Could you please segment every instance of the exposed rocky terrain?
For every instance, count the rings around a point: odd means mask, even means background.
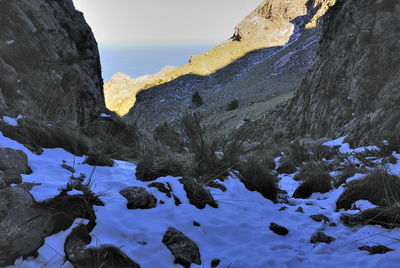
[[[381,141],[397,134],[400,129],[399,93],[400,83],[400,56],[398,52],[400,48],[400,3],[394,0],[376,1],[348,1],[340,0],[328,12],[324,19],[323,33],[317,55],[316,62],[296,92],[295,96],[285,108],[277,113],[285,113],[277,122],[277,129],[282,129],[292,137],[309,135],[313,137],[321,137],[326,136],[335,137],[348,135],[347,139],[355,146]]]
[[[40,117],[49,118],[60,117],[65,119],[70,118],[78,121],[82,125],[98,115],[104,109],[103,82],[101,74],[100,60],[96,41],[81,12],[75,10],[72,0],[63,1],[29,0],[10,1],[1,0],[0,23],[0,108],[14,115],[35,115],[36,118]]]

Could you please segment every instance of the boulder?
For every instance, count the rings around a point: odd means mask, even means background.
[[[269,229],[275,233],[276,234],[283,236],[287,235],[289,231],[288,230],[288,229],[275,223],[271,223]]]
[[[195,242],[194,242],[189,238],[179,231],[174,228],[170,227],[163,236],[162,243],[167,246],[167,247],[175,258],[174,262],[181,265],[186,268],[190,267],[192,263],[199,265],[201,265],[201,259],[199,249]]]
[[[0,266],[2,267],[13,264],[15,260],[21,256],[25,257],[35,255],[37,250],[43,245],[45,237],[51,234],[53,229],[52,214],[50,211],[36,206],[34,200],[27,190],[19,187],[8,187],[0,191]]]
[[[203,184],[194,179],[184,178],[183,178],[179,180],[183,185],[188,199],[189,199],[190,204],[194,205],[195,206],[199,209],[201,209],[205,208],[207,204],[211,206],[211,207],[218,208],[218,204],[214,199],[210,192],[207,190]]]
[[[147,192],[145,188],[133,186],[134,187],[129,187],[124,189],[120,191],[120,194],[128,200],[127,207],[129,209],[148,209],[156,207],[157,201],[157,199],[151,194]]]
[[[0,148],[0,170],[4,171],[7,174],[30,174],[33,172],[32,171],[28,164],[28,160],[27,156],[24,152],[20,150],[16,150],[9,148]]]

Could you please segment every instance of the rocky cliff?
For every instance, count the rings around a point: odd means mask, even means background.
[[[61,118],[65,119],[70,118],[76,120],[81,125],[97,115],[105,107],[102,89],[103,84],[98,50],[96,42],[90,28],[86,23],[82,13],[75,10],[72,0],[18,0],[14,1],[0,0],[1,9],[0,14],[0,108],[8,113],[15,114],[32,115],[49,119]]]
[[[272,0],[264,0],[260,5],[239,24],[236,27],[233,36],[218,46],[200,55],[190,57],[188,64],[149,76],[144,79],[134,79],[118,74],[113,77],[111,81],[105,84],[104,89],[107,107],[121,115],[125,115],[135,103],[137,94],[141,91],[162,84],[166,83],[188,74],[205,75],[209,75],[225,67],[244,56],[250,52],[265,48],[274,47],[279,47],[285,45],[291,38],[295,38],[304,27],[309,28],[315,26],[316,22],[334,2],[334,0],[290,0],[286,1]]]
[[[335,137],[348,135],[347,139],[354,145],[365,144],[375,140],[386,138],[400,131],[400,56],[398,52],[400,48],[400,2],[395,0],[340,0],[327,14],[324,20],[323,33],[316,63],[303,81],[294,98],[284,109],[284,114],[277,123],[277,129],[282,129],[290,136]]]

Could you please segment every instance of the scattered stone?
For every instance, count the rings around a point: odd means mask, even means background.
[[[188,199],[189,199],[190,204],[194,205],[195,206],[199,209],[204,209],[207,204],[211,206],[211,207],[218,208],[218,205],[211,194],[205,187],[202,183],[199,182],[194,179],[183,178],[179,180],[183,185]]]
[[[94,154],[89,154],[86,158],[83,163],[86,164],[93,166],[107,166],[111,167],[114,166],[114,162],[110,157],[100,153],[96,154],[92,153]]]
[[[359,247],[359,250],[368,251],[370,255],[379,254],[384,254],[391,251],[395,251],[394,250],[385,246],[381,245],[377,246],[373,246],[371,247],[369,246],[365,246]]]
[[[186,237],[183,233],[175,229],[176,228],[169,227],[163,237],[162,242],[170,250],[172,254],[175,258],[174,263],[181,264],[183,267],[188,268],[190,267],[192,263],[199,265],[201,265],[201,261],[199,249],[195,242],[193,242],[190,238]]]
[[[74,168],[64,163],[61,165],[62,167],[63,168],[71,172],[71,173],[75,173],[75,172]]]
[[[302,207],[298,207],[296,211],[294,212],[303,213],[304,213],[304,211]]]
[[[96,248],[93,247],[85,248],[91,241],[91,237],[89,233],[91,228],[85,225],[81,224],[74,228],[66,239],[64,246],[64,251],[66,255],[66,260],[70,261],[74,266],[79,268],[88,267],[121,267],[140,268],[140,266],[119,249],[111,245],[103,245]]]
[[[160,200],[159,203],[161,204],[165,204],[165,201],[164,200]]]
[[[331,227],[336,227],[337,225],[337,224],[333,222],[328,225]]]
[[[199,227],[200,225],[201,224],[195,221],[193,221],[193,225]]]
[[[220,264],[221,260],[216,258],[214,258],[211,262],[211,267],[214,268],[218,266]]]
[[[321,222],[324,221],[324,223],[330,222],[330,219],[324,215],[322,214],[315,214],[317,215],[312,215],[309,217],[313,220],[317,222]]]
[[[127,207],[129,209],[148,209],[156,207],[157,201],[157,200],[152,194],[148,193],[144,187],[138,187],[134,186],[132,187],[128,187],[120,191],[120,194],[128,200]]]
[[[279,235],[283,236],[287,235],[289,231],[286,228],[275,223],[271,223],[269,229],[275,233]]]
[[[321,231],[317,231],[317,232],[313,234],[309,242],[314,244],[320,242],[329,244],[330,243],[333,241],[337,240],[336,239],[330,236],[328,236]]]
[[[279,210],[279,211],[283,211],[287,209],[287,207],[286,206],[282,206]]]
[[[166,194],[167,196],[167,197],[171,198],[171,191],[172,193],[171,189],[167,189],[167,188],[163,183],[159,182],[153,182],[148,185],[148,187],[153,187],[158,189],[158,191],[159,191]]]

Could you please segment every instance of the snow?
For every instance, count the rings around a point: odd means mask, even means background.
[[[101,117],[110,117],[112,116],[104,113],[103,114],[102,112]]]
[[[16,41],[12,40],[9,40],[5,42],[9,45],[10,45],[14,43]]]
[[[183,203],[179,206],[175,206],[174,201],[156,189],[146,187],[150,182],[142,182],[135,179],[135,164],[116,160],[114,167],[93,167],[83,164],[84,157],[76,157],[61,149],[44,149],[42,156],[35,155],[18,143],[0,135],[0,144],[4,147],[9,147],[22,150],[27,154],[33,171],[32,175],[23,175],[23,181],[42,183],[30,191],[37,201],[44,200],[58,194],[59,188],[65,186],[71,173],[60,166],[65,160],[68,165],[74,166],[77,174],[84,173],[89,176],[93,171],[94,192],[104,194],[100,197],[105,203],[105,207],[95,207],[97,224],[92,232],[92,246],[110,244],[118,247],[142,267],[181,267],[173,263],[174,258],[167,248],[161,242],[163,235],[168,227],[174,227],[196,242],[200,249],[202,265],[192,265],[192,267],[210,267],[210,262],[215,258],[221,259],[221,263],[218,267],[380,267],[397,267],[400,260],[400,244],[398,239],[399,229],[387,230],[377,226],[365,226],[361,228],[348,228],[339,222],[341,212],[335,212],[335,202],[345,188],[341,187],[324,194],[315,193],[308,199],[300,199],[288,198],[289,204],[279,203],[275,204],[258,193],[248,191],[238,179],[233,175],[222,183],[228,188],[226,192],[216,189],[211,189],[212,194],[219,204],[219,208],[208,207],[200,210],[189,204],[182,186],[175,177],[165,177],[157,179],[158,182],[170,183],[174,193]],[[18,259],[13,267],[72,267],[70,263],[64,263],[63,242],[74,226],[84,220],[78,219],[70,229],[47,238],[44,245],[39,249],[39,256],[35,259],[24,260]],[[164,200],[166,204],[157,204],[156,208],[145,210],[130,210],[126,208],[127,201],[118,192],[128,186],[143,186],[159,200]],[[300,183],[293,180],[293,175],[280,175],[279,186],[291,195]],[[385,245],[396,250],[382,255],[369,255],[368,252],[357,250],[361,246]],[[309,242],[311,235],[319,230],[337,239],[330,244],[321,243],[314,245]],[[289,229],[288,235],[281,237],[270,231],[269,226],[272,221]],[[314,221],[308,216],[322,213],[338,226],[331,226],[327,223]],[[344,138],[329,142],[330,146],[340,145],[343,151],[352,151],[343,142]],[[355,203],[362,210],[373,206],[368,202],[362,200]],[[392,171],[400,170],[400,163],[389,167]],[[300,205],[305,213],[295,212]],[[199,227],[193,226],[193,221],[200,223]],[[350,179],[358,178],[362,174],[357,174]],[[279,210],[284,206],[288,207],[284,210]],[[400,155],[394,154],[399,160]],[[81,193],[76,190],[73,194]]]

